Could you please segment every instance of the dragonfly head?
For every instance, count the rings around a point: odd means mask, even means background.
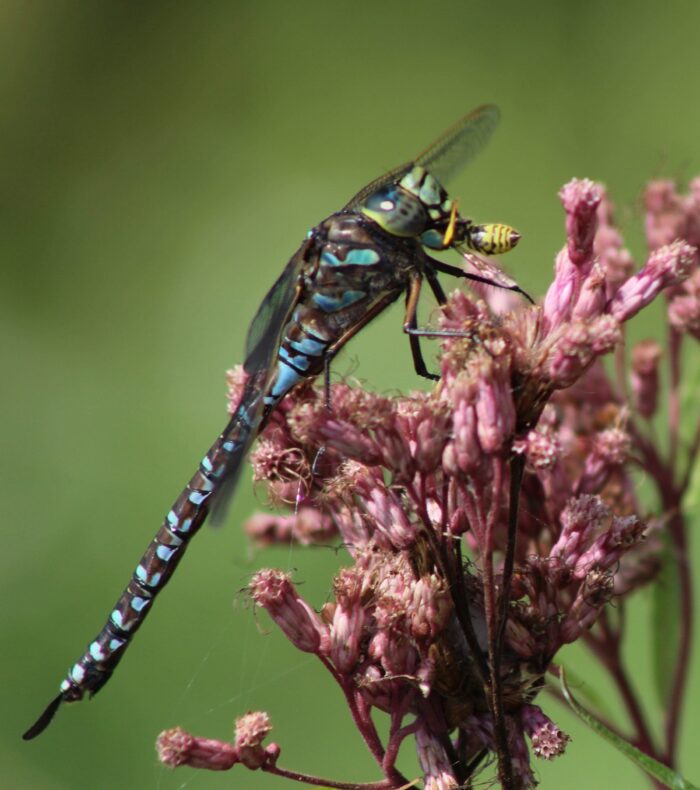
[[[445,230],[454,212],[453,203],[440,183],[422,166],[414,165],[395,181],[382,184],[365,198],[359,206],[360,211],[378,224],[384,230],[393,235],[405,238],[418,238],[424,245],[439,249],[445,249],[451,245],[443,242]]]
[[[447,193],[438,180],[420,165],[413,165],[396,181],[382,184],[364,199],[358,208],[362,213],[377,223],[385,231],[393,235],[405,238],[417,238],[424,246],[437,250],[465,248],[486,254],[499,254],[512,249],[520,237],[512,227],[501,224],[475,225],[472,221],[459,215],[457,211],[457,202],[450,199]]]
[[[419,237],[430,226],[430,219],[427,208],[419,198],[402,187],[400,183],[390,183],[381,186],[367,197],[358,208],[361,212],[379,225],[383,230],[392,235],[404,238]]]

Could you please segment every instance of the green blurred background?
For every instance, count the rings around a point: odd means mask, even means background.
[[[499,103],[504,120],[490,147],[452,187],[476,218],[511,222],[525,237],[507,262],[528,292],[542,294],[564,234],[557,189],[574,175],[607,182],[632,251],[644,257],[639,195],[648,178],[671,175],[685,181],[700,171],[699,2],[603,2],[389,2],[27,3],[5,0],[0,7],[0,325],[2,333],[2,456],[3,550],[1,554],[0,785],[10,788],[281,788],[281,780],[242,771],[230,776],[159,768],[152,746],[159,730],[178,724],[204,736],[228,737],[234,717],[252,708],[270,711],[285,766],[351,781],[379,778],[324,670],[295,651],[238,594],[256,567],[273,565],[293,570],[310,602],[321,606],[341,556],[328,549],[252,552],[238,527],[265,499],[244,480],[226,530],[204,530],[111,683],[92,703],[67,707],[41,739],[25,744],[18,738],[56,691],[65,671],[97,631],[164,514],[225,420],[224,370],[241,360],[244,335],[257,304],[310,227],[335,210],[366,182],[415,154],[457,117],[484,101]],[[641,775],[549,698],[542,704],[574,738],[565,759],[536,767],[544,788],[643,787]],[[379,390],[418,387],[396,307],[376,322],[338,359],[337,373],[353,372]],[[649,680],[648,592],[639,593],[629,654],[652,720],[659,719]],[[691,778],[699,778],[697,682],[687,703],[681,766]],[[616,709],[617,701],[585,653],[573,652],[571,666]],[[416,775],[409,747],[402,766]]]

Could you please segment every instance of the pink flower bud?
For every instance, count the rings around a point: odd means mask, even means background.
[[[634,262],[630,253],[627,249],[615,249],[609,248],[600,261],[605,273],[607,292],[608,298],[613,297],[620,285],[628,279],[633,273],[635,266]]]
[[[659,375],[658,368],[661,355],[661,348],[655,340],[645,340],[636,344],[632,351],[631,362],[630,384],[636,407],[642,417],[649,419],[655,414],[658,401]]]
[[[349,674],[355,671],[361,652],[361,643],[366,616],[361,597],[363,586],[363,576],[361,571],[355,568],[341,570],[335,580],[335,594],[337,603],[334,610],[330,631],[330,642],[329,655],[338,671],[343,674]]]
[[[558,342],[552,346],[548,359],[548,374],[553,384],[558,388],[568,387],[580,377],[592,363],[597,356],[608,353],[621,338],[621,332],[616,321],[610,315],[602,315],[590,323],[579,322],[570,324],[563,332]]]
[[[273,766],[278,762],[279,756],[281,752],[281,747],[276,743],[272,743],[267,746],[265,750],[266,754],[266,760],[267,764]]]
[[[421,577],[413,586],[412,597],[408,612],[410,618],[412,635],[415,639],[424,641],[433,640],[446,626],[452,609],[450,597],[444,584],[434,575]]]
[[[581,556],[576,565],[574,572],[575,577],[581,579],[585,578],[592,568],[596,568],[606,572],[616,566],[625,552],[633,545],[643,539],[645,524],[635,515],[624,517],[613,517],[611,527],[603,534],[599,536]]]
[[[683,201],[677,192],[674,182],[669,180],[662,181],[651,182],[647,187],[645,193],[645,202],[647,213],[645,222],[646,226],[647,243],[651,250],[655,250],[665,245],[671,244],[674,240],[684,235],[685,215]]]
[[[318,616],[298,595],[288,575],[278,570],[269,569],[256,572],[249,586],[250,593],[256,603],[266,609],[272,618],[297,648],[305,652],[318,653],[324,652],[328,643],[328,630]]]
[[[669,304],[668,311],[669,320],[672,326],[678,331],[687,333],[700,340],[700,294],[693,293],[674,297]]]
[[[570,261],[567,249],[563,249],[558,253],[555,263],[555,277],[548,289],[543,304],[543,317],[545,328],[550,332],[570,319],[573,306],[578,295],[582,279],[581,271]]]
[[[560,459],[562,454],[562,448],[555,434],[550,430],[544,430],[536,429],[529,432],[525,438],[522,449],[526,452],[528,462],[533,468],[544,471],[552,469]]]
[[[354,680],[357,687],[367,704],[386,712],[392,711],[395,706],[394,693],[395,685],[393,681],[387,679],[382,669],[374,664],[366,664],[364,669],[355,676]]]
[[[405,621],[408,615],[408,609],[412,596],[412,591],[415,580],[415,574],[405,554],[395,554],[386,559],[376,571],[378,575],[374,584],[376,597],[375,614],[378,625],[382,628],[390,627],[397,621]]]
[[[509,367],[503,361],[497,360],[486,354],[473,355],[467,363],[468,374],[472,376],[477,388],[475,403],[475,411],[477,419],[477,432],[481,448],[487,453],[495,453],[501,451],[508,440],[510,440],[515,429],[515,409],[511,389]]]
[[[477,418],[474,404],[460,398],[456,403],[453,414],[453,438],[446,446],[443,453],[443,464],[447,473],[456,476],[461,473],[468,474],[476,470],[484,458],[479,443],[477,429]],[[472,393],[476,395],[475,385]]]
[[[365,514],[359,512],[357,508],[350,508],[344,505],[342,506],[337,506],[333,508],[333,519],[344,544],[353,555],[367,545],[372,536],[372,529],[370,524],[368,524]]]
[[[413,433],[415,440],[414,456],[418,470],[424,472],[432,472],[441,457],[447,438],[447,418],[445,414],[439,414],[427,407],[422,407],[414,416],[412,422]]]
[[[302,545],[311,545],[329,542],[337,535],[337,531],[330,519],[315,508],[307,507],[301,507],[296,514],[287,516],[257,513],[250,517],[244,524],[244,528],[248,536],[260,546],[295,543]]]
[[[583,372],[593,357],[592,350],[592,341],[589,329],[585,324],[578,323],[569,325],[550,355],[548,374],[553,383],[562,388],[570,386]]]
[[[624,464],[629,454],[630,448],[630,438],[627,432],[621,428],[615,427],[599,432],[596,436],[591,451],[586,458],[584,469],[578,484],[578,492],[583,493],[593,493],[601,490],[614,470]]]
[[[459,785],[450,767],[450,761],[439,739],[424,727],[419,727],[416,733],[416,742],[418,758],[423,774],[425,790],[455,790]]]
[[[362,504],[367,514],[373,522],[377,532],[386,538],[394,548],[401,549],[408,548],[414,544],[418,531],[417,527],[408,520],[399,498],[395,492],[384,487],[381,477],[368,476],[362,480],[362,487],[358,489]]]
[[[610,510],[599,496],[583,495],[578,497],[570,499],[560,517],[561,531],[559,538],[552,548],[549,555],[551,559],[559,559],[568,565],[573,566],[578,560],[582,552],[604,525],[610,517]]]
[[[672,244],[660,248],[651,254],[646,264],[639,272],[624,283],[616,293],[610,304],[611,313],[621,323],[628,320],[648,304],[665,288],[679,283],[688,277],[695,263],[696,249],[684,241],[677,241]]]
[[[572,312],[572,320],[590,320],[599,316],[605,307],[607,301],[606,276],[601,266],[596,262],[583,282],[578,298]]]
[[[372,435],[351,422],[337,419],[332,416],[319,420],[314,431],[315,437],[345,457],[351,458],[367,465],[378,465],[381,460],[381,454]]]
[[[445,448],[442,460],[446,472],[452,475],[467,474],[475,469],[481,461],[482,457],[476,426],[477,420],[475,407],[478,386],[475,380],[466,372],[462,371],[451,379],[450,386],[443,391],[443,395],[452,405],[452,439]]]
[[[410,450],[408,438],[400,428],[400,418],[395,413],[385,425],[377,426],[375,430],[376,446],[381,456],[382,462],[386,468],[392,471],[398,481],[411,481],[415,474],[415,465],[413,456]]]
[[[618,323],[611,315],[602,315],[592,321],[590,325],[592,337],[592,347],[596,356],[601,356],[611,352],[614,348],[621,340],[621,331]]]
[[[612,297],[621,283],[625,281],[633,272],[633,262],[629,251],[625,249],[621,235],[613,223],[612,210],[612,204],[605,194],[598,209],[599,227],[595,237],[594,248],[595,253],[605,274],[606,285],[608,298]]]
[[[368,650],[369,656],[381,666],[387,675],[393,676],[406,675],[412,675],[417,662],[417,655],[407,636],[398,629],[386,628],[375,633],[370,642]],[[397,615],[393,619],[398,620]]]
[[[567,246],[569,257],[575,266],[590,265],[593,252],[593,242],[597,226],[597,209],[602,197],[603,189],[589,179],[573,179],[561,189],[559,195],[567,215],[566,220]]]
[[[585,573],[575,576],[581,582],[578,593],[566,613],[559,626],[559,638],[562,644],[574,642],[595,622],[603,606],[608,603],[612,595],[614,587],[614,578],[610,571],[592,567]]]
[[[448,530],[451,535],[459,536],[465,533],[469,528],[469,523],[463,508],[456,507],[449,520]]]

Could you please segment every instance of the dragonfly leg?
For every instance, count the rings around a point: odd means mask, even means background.
[[[411,284],[407,292],[406,305],[406,315],[404,325],[404,332],[408,334],[416,372],[420,375],[432,380],[439,380],[439,375],[433,374],[427,370],[421,351],[419,337],[438,338],[465,338],[471,336],[473,332],[456,330],[423,329],[417,327],[417,308],[418,298],[420,294],[421,280],[417,277]],[[425,276],[437,300],[441,306],[445,304],[447,299],[434,271],[426,267]],[[454,270],[460,272],[459,268]]]
[[[440,283],[434,270],[430,267],[425,267],[425,276],[438,303],[442,308],[447,302],[447,297]]]
[[[419,337],[423,335],[423,331],[417,329],[417,308],[422,282],[422,277],[414,277],[406,293],[406,309],[403,329],[408,335],[415,370],[417,374],[430,380],[439,380],[440,376],[429,372],[422,354]],[[429,283],[435,292],[434,283],[429,279]],[[444,295],[438,283],[439,291]]]
[[[527,299],[532,304],[536,304],[530,295],[516,284],[510,285],[503,284],[482,276],[466,272],[454,266],[442,262],[436,259],[430,258],[430,262],[434,269],[438,271],[455,277],[459,277],[484,284],[518,293]]]
[[[453,330],[427,329],[417,327],[417,304],[420,291],[421,280],[417,279],[411,283],[407,292],[406,307],[406,316],[404,324],[404,332],[408,334],[412,350],[417,349],[414,353],[414,362],[417,373],[431,379],[439,380],[439,376],[428,372],[425,368],[425,364],[418,344],[420,337],[437,338],[447,338],[451,337],[460,338],[470,337],[473,333],[468,331]],[[425,276],[438,302],[442,306],[447,303],[447,298],[440,284],[434,271],[426,267]]]
[[[323,373],[324,379],[324,403],[327,411],[332,412],[331,391],[330,368],[332,359],[335,354],[327,352],[323,359],[324,365]]]
[[[325,350],[323,361],[324,369],[324,392],[325,404],[327,408],[332,410],[331,400],[330,369],[331,362],[340,349],[356,334],[375,317],[381,313],[384,309],[396,299],[396,294],[393,292],[388,294],[376,303],[367,311],[363,317],[352,326],[339,338]]]

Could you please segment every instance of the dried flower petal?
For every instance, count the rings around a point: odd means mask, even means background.
[[[229,770],[239,759],[235,748],[229,743],[211,739],[195,738],[180,728],[163,731],[159,736],[156,745],[159,760],[164,764],[173,767],[178,767],[183,765],[210,770]]]
[[[567,744],[571,739],[568,735],[558,728],[542,711],[537,705],[524,705],[521,711],[521,718],[526,733],[531,740],[535,757],[550,760],[564,753]]]
[[[272,729],[269,717],[265,712],[250,712],[236,720],[235,739],[235,744],[240,762],[252,770],[258,769],[267,762],[268,757],[266,751],[262,746],[262,741],[268,736]]]

